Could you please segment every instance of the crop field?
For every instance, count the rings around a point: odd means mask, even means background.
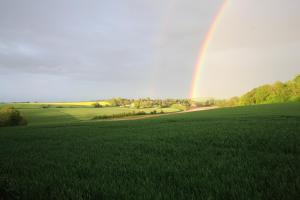
[[[0,107],[7,106],[13,106],[13,107],[18,109],[31,108],[40,108],[43,106],[59,107],[67,107],[71,108],[84,107],[94,107],[92,106],[95,102],[96,104],[96,101],[84,101],[82,102],[42,102],[44,103],[39,102],[33,103],[35,102],[16,103],[0,103]],[[110,105],[110,103],[106,101],[97,101],[100,105],[105,106]]]
[[[166,113],[176,112],[181,111],[175,108],[146,108],[142,109],[115,107],[109,107],[95,108],[90,106],[86,106],[82,105],[69,103],[61,104],[56,103],[52,104],[45,104],[48,105],[54,106],[56,107],[42,108],[43,104],[39,103],[38,104],[34,103],[17,103],[15,104],[0,104],[0,107],[11,106],[17,109],[22,113],[28,122],[29,126],[39,125],[56,124],[62,124],[80,122],[90,121],[93,117],[97,116],[106,115],[110,115],[124,113],[140,112],[142,111],[147,114],[155,110],[159,112],[164,111],[162,112]]]
[[[147,119],[122,121],[99,121],[87,120],[97,112],[113,112],[106,108],[77,108],[19,109],[29,119],[29,126],[0,128],[0,199],[161,199],[300,199],[300,103],[263,105],[216,109],[212,110],[159,116]]]

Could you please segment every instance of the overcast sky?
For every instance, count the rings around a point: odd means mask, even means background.
[[[91,0],[44,0],[0,0],[0,101],[67,101],[100,99],[120,96],[133,98],[140,97],[188,97],[191,81],[201,42],[218,8],[222,4],[222,0]],[[300,0],[229,0],[229,3],[212,38],[207,54],[205,65],[201,72],[199,95],[209,97],[227,97],[239,95],[258,85],[279,80],[284,81],[292,78],[295,74],[300,73]]]

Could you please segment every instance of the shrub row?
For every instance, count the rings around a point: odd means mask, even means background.
[[[162,114],[165,112],[162,110],[159,112],[158,112],[155,110],[154,110],[149,113],[143,112],[145,111],[132,112],[124,113],[120,113],[109,115],[99,115],[92,118],[93,120],[100,119],[107,119],[120,118],[132,116],[143,115],[152,114],[150,115],[158,114]]]

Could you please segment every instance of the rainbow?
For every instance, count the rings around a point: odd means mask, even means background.
[[[224,0],[218,11],[214,17],[210,26],[201,44],[200,48],[195,67],[193,74],[192,83],[191,82],[190,98],[193,99],[199,97],[199,81],[202,67],[204,67],[205,59],[207,51],[207,49],[214,33],[222,15],[223,15],[225,8],[228,3],[228,0]]]

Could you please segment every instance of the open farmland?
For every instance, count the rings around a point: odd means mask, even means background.
[[[1,196],[28,199],[180,199],[298,199],[300,188],[300,177],[299,173],[300,161],[300,103],[285,104],[263,105],[220,109],[162,116],[141,120],[100,122],[100,121],[60,123],[62,118],[55,123],[47,124],[40,123],[35,126],[0,128],[0,156]],[[59,119],[61,116],[49,119]]]
[[[19,110],[24,116],[28,122],[29,126],[35,125],[60,124],[81,122],[90,121],[93,117],[98,116],[108,115],[109,116],[115,114],[139,112],[144,112],[148,114],[153,111],[168,113],[181,111],[179,109],[173,108],[146,108],[140,109],[121,107],[109,107],[95,108],[88,104],[84,105],[79,103],[63,103],[65,104],[56,103],[46,104],[47,106],[50,105],[50,107],[43,108],[44,104],[42,103],[17,103],[13,104],[0,104],[0,107],[7,107],[11,106]]]

